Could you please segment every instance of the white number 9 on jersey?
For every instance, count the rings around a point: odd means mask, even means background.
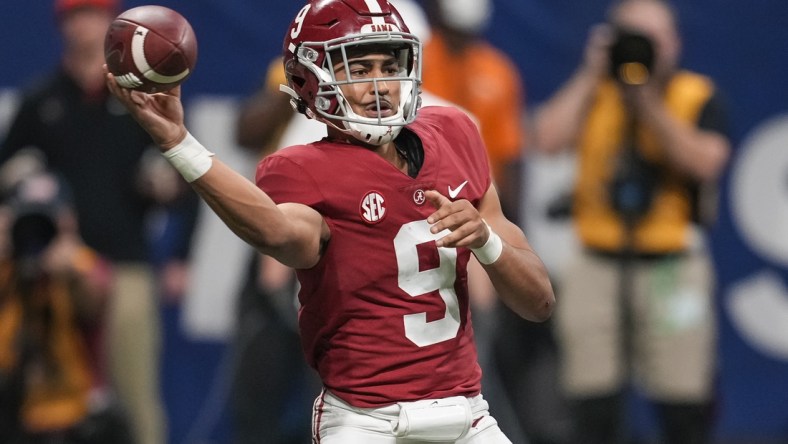
[[[457,250],[453,248],[436,248],[441,262],[437,268],[419,271],[419,257],[417,246],[440,238],[446,235],[447,231],[436,234],[430,233],[430,226],[425,219],[403,225],[394,240],[394,245],[397,259],[399,275],[398,283],[400,288],[412,297],[426,296],[437,290],[445,304],[445,316],[441,319],[428,322],[426,312],[404,315],[405,335],[411,341],[421,347],[439,343],[456,337],[460,324],[459,302],[454,287],[456,275]]]

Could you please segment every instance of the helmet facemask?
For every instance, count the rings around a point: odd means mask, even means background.
[[[296,51],[296,60],[318,78],[318,91],[314,101],[315,117],[367,144],[378,146],[389,142],[395,138],[403,127],[414,120],[420,104],[421,65],[420,60],[421,44],[413,34],[394,32],[380,32],[352,35],[324,42],[304,42]],[[386,117],[367,117],[356,114],[342,91],[341,86],[362,83],[372,83],[377,100],[377,110],[381,110],[378,89],[379,82],[400,82],[399,106],[394,115]],[[395,76],[360,79],[351,79],[349,60],[358,53],[366,54],[379,53],[392,53],[397,57],[399,69]],[[347,78],[339,81],[336,74],[338,70],[344,70]],[[322,58],[321,67],[316,63]]]

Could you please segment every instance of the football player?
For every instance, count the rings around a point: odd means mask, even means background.
[[[305,358],[319,373],[325,388],[314,403],[313,440],[320,443],[366,444],[406,442],[510,443],[489,412],[481,393],[481,377],[471,322],[466,268],[473,255],[484,266],[503,302],[524,318],[542,322],[550,316],[556,301],[545,268],[520,229],[505,218],[491,177],[486,152],[474,122],[454,107],[420,107],[421,44],[386,0],[316,0],[305,4],[288,28],[282,48],[288,86],[283,86],[298,111],[327,125],[327,137],[313,143],[285,148],[265,158],[258,166],[255,185],[218,160],[185,129],[179,87],[167,93],[150,95],[120,88],[110,73],[106,83],[159,144],[164,155],[235,233],[258,250],[296,269],[301,286],[299,322]]]

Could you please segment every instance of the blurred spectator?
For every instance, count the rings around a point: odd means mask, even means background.
[[[280,91],[278,87],[286,82],[281,57],[276,57],[269,64],[263,84],[256,92],[243,103],[238,117],[236,129],[236,140],[239,145],[255,152],[262,158],[278,149],[280,138],[296,112],[290,104],[290,96]]]
[[[627,385],[632,377],[647,398],[654,402],[664,442],[672,444],[710,442],[712,421],[712,406],[715,399],[716,327],[714,300],[714,272],[700,224],[712,222],[709,216],[700,217],[705,189],[714,188],[728,160],[730,148],[726,133],[726,112],[711,78],[679,68],[680,39],[675,12],[669,4],[660,0],[626,0],[615,3],[608,14],[608,23],[592,28],[583,62],[571,79],[540,109],[536,119],[537,147],[554,152],[566,147],[578,148],[578,173],[572,214],[583,250],[564,269],[556,320],[562,355],[562,380],[564,389],[574,401],[578,440],[589,443],[623,443],[628,438],[622,415]]]
[[[514,221],[517,217],[518,188],[518,163],[525,140],[523,121],[525,106],[522,80],[517,68],[508,56],[487,42],[483,36],[492,16],[492,2],[488,0],[423,0],[423,5],[432,29],[424,46],[423,79],[424,90],[459,106],[477,118],[482,136],[487,148],[493,174],[505,214]]]
[[[107,93],[102,72],[104,34],[121,7],[119,0],[54,0],[54,10],[63,50],[58,67],[27,90],[0,151],[0,163],[4,163],[25,147],[35,147],[44,155],[48,168],[62,175],[72,187],[75,207],[80,218],[80,233],[86,244],[111,261],[114,270],[113,293],[108,310],[108,350],[109,370],[119,396],[128,409],[140,444],[161,444],[165,442],[165,420],[159,390],[160,321],[146,237],[146,219],[151,208],[185,194],[186,187],[170,169],[153,168],[144,155],[151,145],[151,139],[128,114],[122,105]]]
[[[15,188],[4,208],[7,223],[2,232],[10,247],[0,263],[0,442],[12,444],[43,444],[50,443],[77,444],[132,443],[131,431],[126,418],[119,409],[106,382],[101,348],[105,323],[105,309],[109,298],[111,273],[107,262],[81,241],[67,186],[52,174],[36,173],[23,179]]]

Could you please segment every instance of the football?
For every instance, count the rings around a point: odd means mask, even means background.
[[[195,34],[189,22],[180,14],[172,9],[155,5],[146,5],[129,9],[115,18],[108,29],[105,37],[104,50],[108,70],[114,75],[118,84],[123,87],[150,93],[164,92],[180,84],[190,76],[194,69],[197,57],[197,43]]]

